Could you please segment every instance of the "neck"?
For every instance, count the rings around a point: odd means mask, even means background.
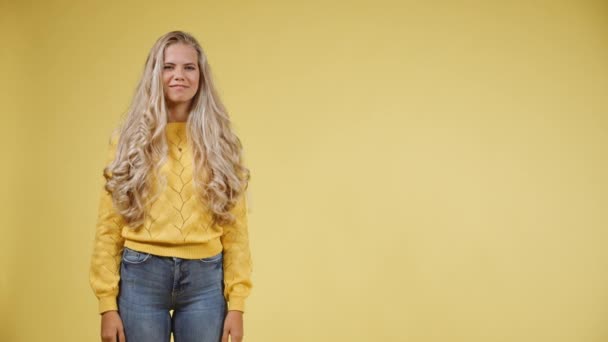
[[[188,119],[190,103],[179,103],[175,104],[169,104],[168,107],[168,116],[167,120],[168,122],[172,122],[179,121],[179,122],[186,121]]]

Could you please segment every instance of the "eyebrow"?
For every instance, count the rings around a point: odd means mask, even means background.
[[[174,65],[176,64],[171,62],[166,62],[163,64],[167,64]],[[186,63],[183,65],[197,65],[194,63]]]

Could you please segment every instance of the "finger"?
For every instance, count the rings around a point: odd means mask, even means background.
[[[126,342],[126,340],[125,336],[124,331],[123,329],[119,329],[118,336],[118,342]]]
[[[102,338],[102,342],[116,342],[117,340],[117,336],[115,331],[114,336],[113,336],[111,332],[105,332],[107,333],[102,333],[101,338]]]
[[[222,337],[221,342],[228,342],[228,339],[229,331],[225,329],[224,328]]]

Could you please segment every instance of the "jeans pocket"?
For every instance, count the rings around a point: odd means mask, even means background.
[[[127,247],[123,248],[122,260],[127,263],[132,264],[139,264],[144,262],[150,258],[151,254],[134,250]]]
[[[217,254],[216,255],[204,258],[198,259],[201,261],[207,263],[214,263],[219,261],[222,260],[223,256],[223,253],[221,252]]]

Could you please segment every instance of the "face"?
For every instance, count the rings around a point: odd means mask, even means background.
[[[190,103],[198,89],[200,73],[199,69],[197,52],[192,46],[181,43],[175,43],[166,48],[164,54],[164,62],[162,75],[164,96],[169,105],[174,105],[184,103]]]

